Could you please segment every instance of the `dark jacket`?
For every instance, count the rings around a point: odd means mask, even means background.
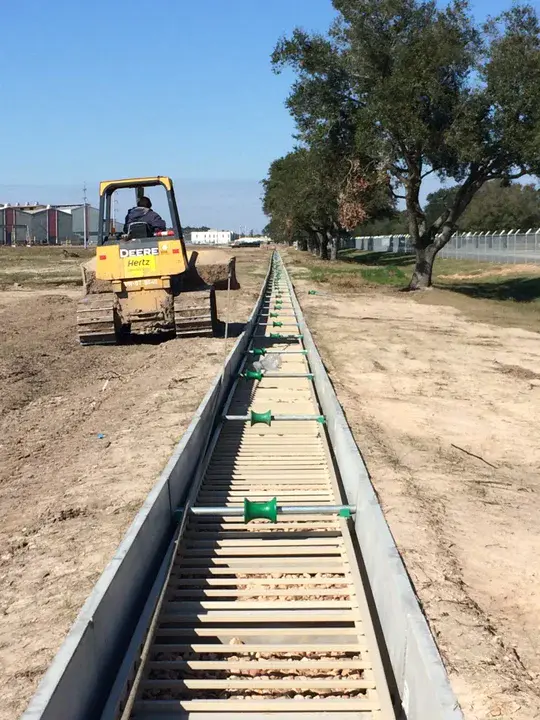
[[[155,212],[153,210],[142,207],[134,207],[128,211],[125,220],[124,233],[127,233],[129,224],[133,222],[146,222],[154,232],[161,231],[166,229],[166,222]]]

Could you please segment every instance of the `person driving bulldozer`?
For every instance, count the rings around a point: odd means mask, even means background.
[[[146,224],[150,230],[151,234],[158,231],[164,231],[166,228],[166,224],[159,214],[152,210],[152,204],[150,199],[143,195],[138,201],[136,207],[130,209],[126,215],[124,227],[124,234],[130,233],[130,225],[136,225]]]

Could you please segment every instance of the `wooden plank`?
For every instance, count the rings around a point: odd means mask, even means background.
[[[330,578],[326,577],[313,577],[305,578],[302,573],[302,577],[274,577],[218,578],[183,578],[173,581],[176,583],[172,587],[206,586],[210,587],[223,586],[246,585],[256,587],[260,585],[285,585],[289,586],[300,585],[307,591],[309,586],[332,585],[332,588],[339,586],[346,586],[353,591],[352,586],[347,576],[342,573],[335,577]]]
[[[289,711],[311,713],[315,711],[324,712],[339,712],[343,710],[370,712],[379,710],[379,704],[376,700],[358,699],[326,699],[320,698],[312,700],[278,699],[271,698],[260,700],[238,700],[233,698],[225,700],[178,700],[140,701],[136,702],[134,707],[136,714],[143,712],[150,712],[157,713],[177,709],[195,713],[204,711],[241,713],[248,712],[272,712]]]
[[[348,588],[340,588],[332,587],[327,589],[305,588],[298,590],[289,588],[271,589],[257,587],[250,589],[241,589],[215,590],[204,588],[195,588],[184,590],[172,588],[168,591],[168,596],[181,597],[276,597],[286,596],[287,597],[312,597],[322,598],[330,596],[335,597],[349,597],[354,595],[354,591]]]
[[[340,542],[341,534],[337,531],[327,530],[300,532],[301,531],[291,532],[283,531],[279,533],[265,532],[258,530],[251,530],[249,525],[244,527],[242,531],[213,530],[200,532],[188,530],[183,537],[186,543],[196,540],[203,537],[205,542],[213,542],[242,540],[246,542],[253,540],[263,540],[270,541],[278,536],[285,543],[291,540],[296,542],[328,539],[329,542]]]
[[[330,658],[323,660],[304,659],[291,661],[289,657],[281,660],[234,660],[228,659],[216,661],[201,660],[176,660],[172,661],[166,660],[150,661],[147,666],[153,670],[219,670],[234,673],[245,670],[280,670],[284,671],[299,670],[315,670],[319,671],[348,669],[353,670],[365,670],[371,667],[370,662],[359,660]]]
[[[352,611],[357,609],[350,600],[297,600],[283,601],[279,600],[267,602],[257,600],[245,601],[214,601],[197,600],[193,601],[169,601],[164,606],[164,612],[171,612],[186,613],[190,612],[227,610],[240,611],[246,610],[251,611],[257,611],[270,610],[275,611],[320,610],[324,609],[335,610],[342,608]],[[278,616],[281,620],[281,611]],[[235,622],[239,618],[235,616]]]
[[[186,603],[170,603],[162,610],[161,622],[187,622],[208,624],[219,623],[315,623],[338,623],[353,622],[361,619],[358,611],[354,609],[347,610],[317,609],[252,610],[214,611],[210,610],[203,612],[191,611],[185,607]],[[318,628],[314,628],[313,634],[318,633]]]
[[[184,567],[177,567],[172,574],[175,577],[182,577],[186,575],[197,576],[215,575],[220,576],[237,576],[242,575],[246,576],[243,582],[247,584],[249,576],[253,574],[259,576],[268,577],[268,575],[280,573],[295,574],[299,575],[307,572],[315,574],[322,572],[326,574],[331,573],[337,575],[343,574],[345,577],[345,571],[342,567],[328,566],[322,566],[318,564],[307,567],[305,563],[298,566],[287,566],[286,569],[279,565],[273,565],[269,566],[267,561],[263,570],[255,565],[249,566],[227,567],[220,566],[216,567],[198,567],[194,566]]]
[[[241,557],[249,558],[254,556],[259,557],[265,556],[278,557],[284,556],[293,559],[302,556],[318,556],[327,558],[330,556],[341,556],[341,548],[334,546],[322,546],[304,547],[291,545],[283,547],[278,547],[274,546],[266,547],[264,540],[262,545],[239,547],[211,548],[204,548],[190,547],[185,550],[193,558],[210,558],[216,560],[221,557],[228,558],[232,560]]]
[[[374,688],[373,680],[353,679],[344,680],[340,678],[330,679],[308,678],[299,676],[293,680],[281,679],[268,679],[264,680],[255,676],[244,679],[187,679],[155,679],[145,680],[142,684],[143,689],[175,689],[179,690],[186,689],[192,690],[203,689],[221,689],[225,690],[246,689],[262,689],[283,690],[296,689],[302,691],[322,689],[348,691]]]
[[[261,538],[219,539],[216,540],[203,538],[198,539],[196,535],[193,539],[186,539],[183,544],[184,547],[205,547],[209,546],[223,548],[227,547],[231,548],[244,547],[260,547],[262,543],[266,547],[288,547],[293,548],[300,547],[305,545],[313,547],[342,547],[342,542],[340,537],[328,538],[324,537],[318,538],[305,537],[281,539],[268,538],[260,539]]]
[[[299,561],[296,557],[281,557],[278,559],[267,559],[262,567],[258,558],[230,557],[232,558],[220,557],[211,557],[208,561],[209,567],[225,566],[230,567],[241,566],[251,569],[256,566],[259,572],[268,572],[272,567],[272,572],[281,571],[285,573],[290,565],[298,565]],[[319,560],[314,556],[305,560],[305,564],[301,566],[306,572],[308,568],[320,571],[332,572],[333,568],[345,567],[341,561],[333,560],[325,555],[322,551],[318,551]],[[196,557],[182,557],[177,559],[176,567],[180,566],[189,569],[192,565],[196,566],[200,565],[200,559]],[[238,568],[236,572],[241,572]]]
[[[351,627],[319,627],[311,629],[305,626],[297,627],[272,627],[265,623],[259,626],[248,628],[235,626],[231,627],[224,626],[218,627],[208,627],[198,626],[189,628],[179,627],[166,627],[160,626],[156,636],[167,636],[174,637],[181,636],[228,637],[232,638],[239,637],[278,636],[300,636],[304,638],[317,638],[325,636],[337,637],[346,636],[359,637],[359,628]]]
[[[202,654],[206,653],[239,655],[240,654],[259,653],[268,654],[285,653],[292,654],[312,652],[317,652],[326,656],[330,652],[352,653],[365,655],[367,651],[365,643],[356,642],[352,643],[325,643],[297,644],[291,643],[264,644],[256,643],[244,643],[240,645],[235,645],[208,643],[157,644],[152,645],[152,653],[181,652],[192,652]]]

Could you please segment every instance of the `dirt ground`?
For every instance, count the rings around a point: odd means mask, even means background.
[[[391,289],[366,287],[352,294],[337,294],[329,285],[319,286],[325,295],[308,297],[306,290],[313,287],[299,273],[295,282],[308,321],[372,477],[388,521],[438,643],[467,720],[530,720],[540,717],[540,493],[538,423],[540,412],[540,337],[536,332],[489,323],[482,305],[480,320],[474,320],[472,306],[483,301],[460,297],[469,306],[467,315],[453,306],[449,291],[432,291],[418,299]]]
[[[106,347],[79,347],[75,335],[75,306],[80,290],[68,286],[26,290],[20,286],[0,292],[0,589],[0,720],[13,720],[20,715],[93,586],[184,431],[234,340],[218,338]],[[235,335],[249,315],[258,294],[269,258],[268,250],[249,250],[235,252],[241,290],[232,293],[229,315]],[[40,267],[18,269],[22,282],[29,279],[34,286]],[[218,292],[218,314],[223,321],[227,313],[226,292]]]

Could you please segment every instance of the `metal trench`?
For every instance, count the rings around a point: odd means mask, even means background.
[[[103,717],[142,720],[230,720],[238,718],[284,720],[289,719],[386,720],[395,717],[352,540],[352,521],[336,513],[322,514],[330,506],[341,506],[344,500],[332,461],[330,448],[289,289],[279,257],[275,253],[264,302],[241,368],[242,375],[260,357],[252,352],[259,347],[282,358],[281,368],[257,378],[237,377],[223,409],[221,421],[210,440],[206,458],[185,505],[167,562],[162,570],[157,608],[145,637],[135,648],[137,655],[120,703],[110,703]],[[219,508],[242,510],[245,497],[252,501],[266,501],[276,497],[280,506],[298,506],[273,523],[261,518],[245,524],[242,518],[228,515]],[[270,425],[251,415],[252,411],[264,414],[271,410]]]

